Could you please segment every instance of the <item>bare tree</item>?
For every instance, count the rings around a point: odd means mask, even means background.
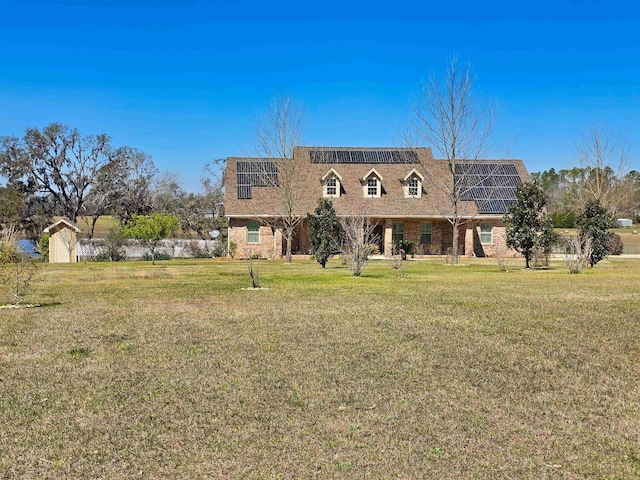
[[[379,242],[378,235],[374,232],[377,225],[372,218],[364,213],[357,214],[340,218],[343,230],[342,252],[349,266],[352,275],[356,276],[360,276],[368,258],[372,250],[372,246]]]
[[[629,203],[635,197],[634,192],[625,181],[626,174],[629,172],[630,156],[622,137],[601,126],[592,126],[576,143],[577,156],[584,173],[584,177],[578,185],[581,205],[584,205],[587,200],[597,200],[614,215],[624,209],[629,209]]]
[[[157,173],[157,169],[150,155],[136,149],[127,146],[117,149],[115,155],[119,166],[116,179],[109,191],[110,197],[108,204],[111,212],[119,218],[122,224],[128,223],[134,215],[149,215],[153,210],[153,184]]]
[[[58,214],[66,216],[73,222],[82,214],[100,173],[113,162],[110,138],[104,134],[83,137],[76,129],[71,130],[65,125],[53,123],[41,130],[35,128],[27,129],[22,141],[14,137],[4,137],[0,149],[0,157],[3,157],[3,172],[13,184],[30,187],[25,194],[50,197],[52,201],[48,205],[57,210],[47,212],[51,215]]]
[[[429,145],[445,163],[446,172],[434,171],[433,165],[423,165],[427,178],[434,187],[444,194],[447,200],[446,205],[434,205],[438,210],[440,215],[450,223],[453,230],[452,263],[457,264],[459,253],[459,228],[462,224],[461,199],[471,186],[463,178],[465,172],[458,168],[460,164],[483,158],[486,153],[487,141],[495,123],[495,108],[491,106],[484,108],[473,98],[472,91],[475,78],[469,65],[461,66],[455,57],[448,62],[446,73],[442,81],[433,73],[428,82],[423,84],[420,97],[412,106],[414,116],[413,129],[418,140]]]
[[[273,228],[281,230],[286,244],[286,262],[291,264],[293,234],[304,218],[299,210],[306,192],[298,186],[301,166],[296,164],[293,157],[293,147],[301,143],[303,131],[303,116],[301,108],[286,95],[272,102],[266,115],[258,124],[256,130],[256,142],[260,154],[275,161],[277,168],[277,177],[265,171],[263,176],[274,193],[275,202],[274,207],[276,214],[272,217],[259,217],[260,222]],[[267,166],[268,161],[261,164]]]

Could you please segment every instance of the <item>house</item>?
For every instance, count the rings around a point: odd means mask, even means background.
[[[44,229],[44,233],[50,235],[49,246],[49,263],[75,263],[77,260],[76,248],[77,244],[77,238],[81,231],[79,227],[67,219],[63,218]]]
[[[293,159],[227,158],[225,212],[229,222],[229,241],[236,244],[239,255],[249,252],[265,258],[277,258],[283,255],[283,236],[273,220],[283,213],[283,198],[287,198],[296,215],[304,216],[314,210],[320,198],[330,198],[338,216],[367,215],[376,222],[380,253],[390,257],[393,245],[400,241],[413,242],[417,254],[442,254],[450,250],[453,240],[452,227],[447,218],[453,211],[452,203],[445,190],[456,184],[460,199],[458,210],[462,223],[459,230],[459,252],[467,256],[493,256],[498,248],[505,248],[505,228],[502,218],[510,201],[515,200],[515,187],[529,178],[522,160],[499,160],[457,161],[455,176],[450,170],[448,162],[434,159],[430,148],[401,149],[382,148],[294,147]],[[292,251],[298,254],[310,254],[307,221],[303,219],[292,240]],[[291,174],[291,166],[295,166],[295,175]]]

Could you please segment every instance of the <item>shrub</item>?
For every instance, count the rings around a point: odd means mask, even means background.
[[[227,255],[227,251],[226,247],[225,242],[217,240],[215,244],[211,251],[211,256],[215,258],[218,257],[223,257]]]
[[[126,258],[126,253],[125,248],[126,240],[121,227],[117,226],[113,226],[109,231],[103,243],[105,250],[104,255],[106,255],[107,260],[97,260],[97,258],[103,254],[96,255],[96,261],[111,261],[115,262],[125,260]]]
[[[229,242],[228,253],[229,257],[233,259],[235,255],[237,249],[237,245],[235,242],[231,241]]]
[[[156,254],[154,255],[149,252],[145,252],[141,258],[144,261],[152,261],[152,262],[156,260],[162,261],[163,260],[171,260],[172,256],[166,253],[158,252],[154,253]]]
[[[607,246],[607,250],[609,255],[619,255],[623,253],[623,243],[621,237],[617,234],[613,234],[609,240]]]
[[[534,268],[546,268],[550,266],[550,257],[548,253],[542,248],[534,248],[533,255],[533,264]]]
[[[94,256],[93,260],[96,262],[110,262],[112,261],[108,253],[106,252],[101,252],[103,253],[98,253],[98,254]]]
[[[495,258],[497,263],[500,270],[500,271],[505,272],[507,271],[507,251],[505,248],[499,247],[495,249]]]
[[[405,260],[407,255],[413,255],[415,252],[414,247],[414,243],[409,241],[399,241],[393,246],[392,250],[392,254],[397,255],[401,255],[402,259]]]
[[[38,245],[43,261],[48,261],[49,257],[49,242],[50,238],[49,235],[45,235],[39,239]]]
[[[391,268],[395,271],[397,277],[402,277],[404,274],[403,269],[403,265],[404,265],[401,257],[395,256],[390,259],[390,264]]]
[[[16,244],[16,232],[13,226],[5,226],[0,235],[0,285],[4,285],[9,290],[9,297],[13,305],[18,305],[23,302],[30,289],[34,277],[38,274],[41,263],[32,261],[27,253],[21,251]]]
[[[212,254],[205,246],[201,246],[200,241],[196,240],[193,240],[186,243],[184,247],[184,250],[187,255],[192,258],[211,258]]]
[[[556,212],[551,215],[551,219],[554,227],[557,228],[576,228],[577,217],[575,211],[565,211],[563,212]]]

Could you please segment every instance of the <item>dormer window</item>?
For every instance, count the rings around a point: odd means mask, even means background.
[[[421,198],[422,192],[422,184],[424,177],[415,169],[413,169],[402,179],[404,194],[406,198]]]
[[[371,197],[375,197],[379,196],[378,191],[379,193],[379,188],[378,179],[375,177],[370,177],[367,181],[367,196]]]
[[[340,197],[341,191],[341,176],[332,168],[323,176],[321,180],[323,185],[323,196],[330,198]]]
[[[332,178],[327,179],[325,186],[325,196],[331,197],[336,196],[338,191],[337,186],[337,179],[334,177],[330,177]]]
[[[369,198],[378,198],[381,196],[382,186],[382,177],[375,169],[371,169],[362,179],[364,197]]]
[[[419,181],[417,177],[412,177],[409,179],[408,186],[408,195],[413,197],[417,197],[419,192]]]

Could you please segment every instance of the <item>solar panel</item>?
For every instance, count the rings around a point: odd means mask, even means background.
[[[238,161],[236,165],[237,189],[237,199],[252,199],[252,187],[256,187],[277,186],[279,181],[278,172],[278,168],[275,162],[269,161]]]
[[[316,149],[310,151],[310,157],[311,163],[332,164],[411,164],[419,163],[417,152],[410,150],[327,150]]]
[[[522,183],[521,179],[514,164],[508,163],[496,163],[479,162],[475,163],[458,163],[455,167],[455,181],[462,200],[475,201],[480,214],[505,214],[509,205],[515,198],[516,187]]]

